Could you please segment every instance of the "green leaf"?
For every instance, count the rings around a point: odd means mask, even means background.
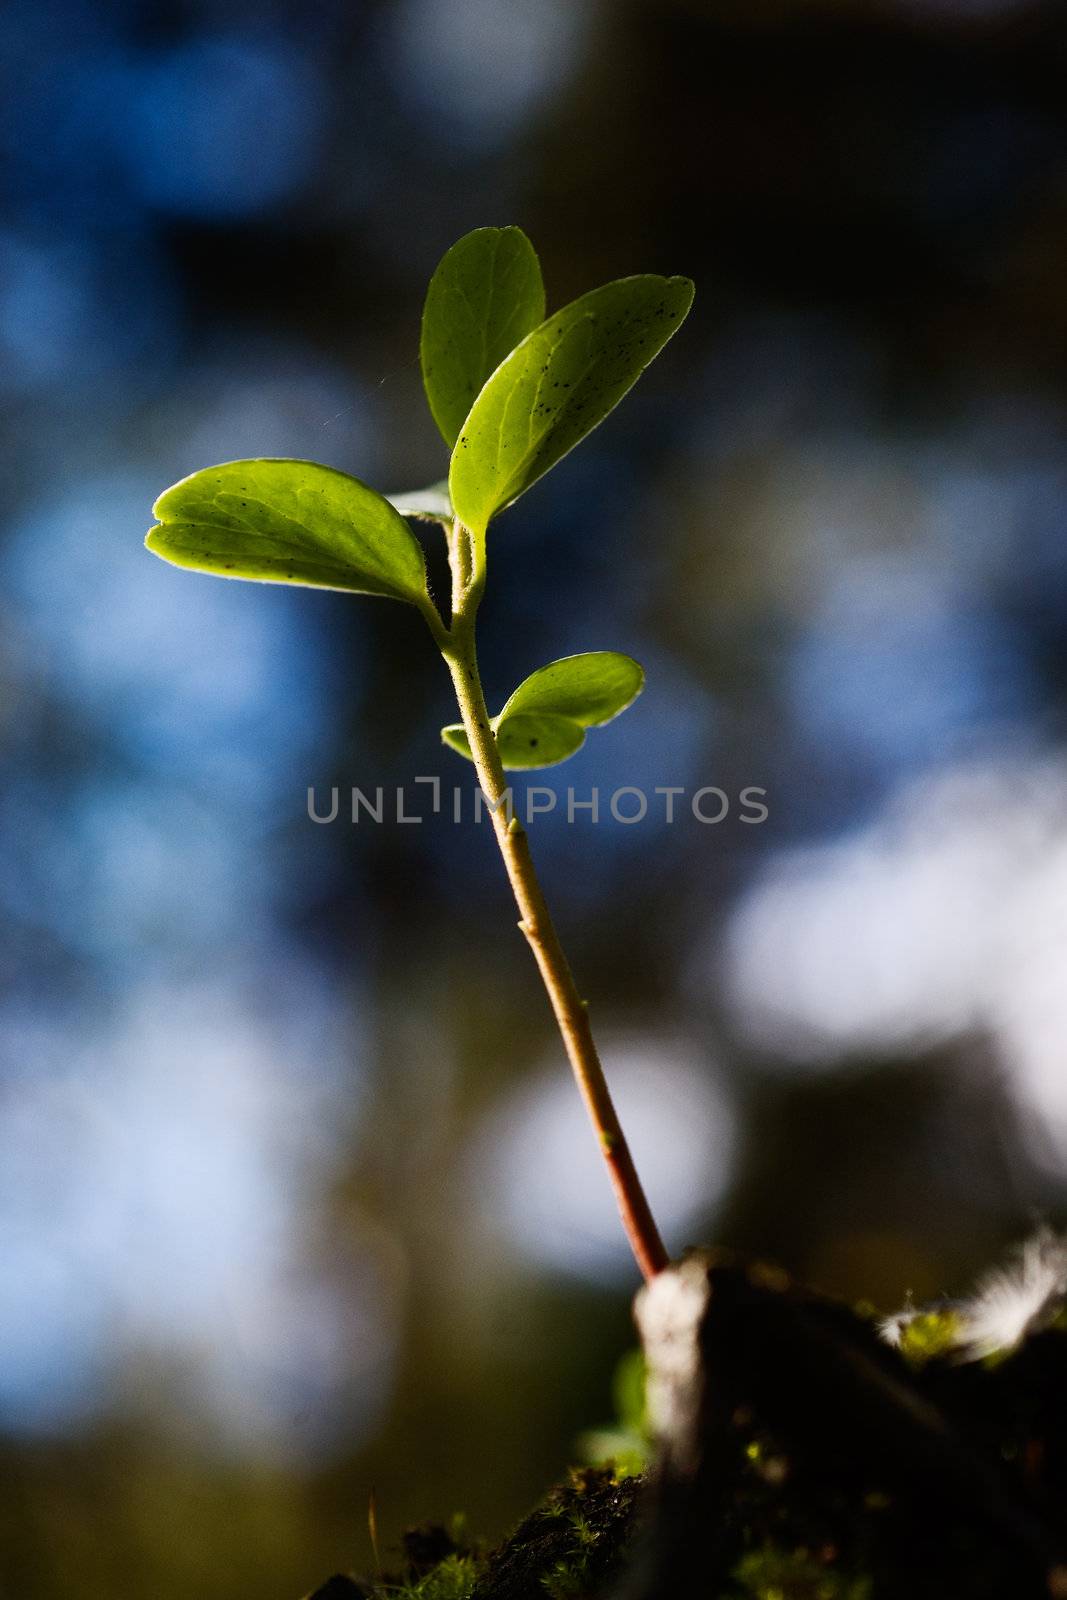
[[[468,760],[474,760],[463,724],[458,723],[444,726],[441,730],[441,741]]]
[[[518,714],[495,728],[498,751],[505,770],[526,770],[550,766],[566,759],[581,747],[585,739],[585,729],[571,718],[544,713]],[[463,724],[454,724],[441,729],[442,741],[469,760],[473,759]]]
[[[695,287],[687,278],[645,275],[619,280],[586,294],[545,321],[522,341],[492,374],[476,398],[453,451],[449,483],[455,512],[470,527],[483,531],[494,514],[522,494],[607,416],[684,320],[692,302]]]
[[[576,752],[585,743],[585,729],[571,718],[545,713],[520,713],[500,722],[496,731],[498,748],[505,770],[519,770],[546,767],[563,761]]]
[[[404,517],[410,517],[437,522],[453,522],[454,514],[449,495],[447,480],[442,480],[424,489],[390,494],[385,497],[394,508]]]
[[[226,577],[299,584],[386,596],[421,605],[427,598],[424,556],[420,545],[399,513],[377,492],[342,472],[307,461],[267,458],[226,463],[189,475],[162,494],[152,510],[160,523],[147,534],[146,547],[172,564]]]
[[[423,312],[420,353],[424,387],[433,417],[448,446],[452,449],[473,402],[487,379],[525,336],[541,322],[545,314],[545,297],[538,257],[524,233],[516,227],[478,229],[464,236],[445,254],[430,282]]]
[[[647,1401],[647,1364],[643,1349],[638,1348],[626,1352],[617,1363],[613,1377],[612,1389],[618,1421],[623,1429],[640,1438],[647,1438],[649,1425]]]
[[[604,725],[633,702],[644,686],[644,672],[636,661],[618,652],[590,652],[560,659],[542,668],[523,681],[491,723],[502,763],[507,770],[533,769],[557,764],[576,752],[584,744],[586,727]],[[473,759],[462,723],[442,728],[442,741],[468,759]]]
[[[577,654],[552,662],[529,676],[514,692],[505,705],[498,720],[501,724],[518,713],[550,713],[570,718],[585,727],[602,725],[618,715],[642,692],[645,674],[639,664],[629,656],[615,652],[602,651]]]

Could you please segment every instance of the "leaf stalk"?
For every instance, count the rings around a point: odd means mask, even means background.
[[[538,880],[526,831],[507,803],[507,780],[491,725],[477,661],[475,621],[485,579],[485,537],[469,531],[457,519],[448,541],[453,577],[453,619],[443,641],[434,632],[449,670],[480,785],[490,808],[493,828],[520,916],[519,924],[536,962],[575,1078],[609,1174],[623,1225],[638,1267],[647,1282],[667,1265],[669,1259],[647,1200],[614,1104],[592,1032],[587,1003],[581,997]]]

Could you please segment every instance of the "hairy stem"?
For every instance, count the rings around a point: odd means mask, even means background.
[[[474,622],[484,580],[484,545],[473,537],[462,580],[456,581],[452,626],[442,652],[451,672],[460,712],[482,791],[489,804],[494,830],[520,915],[519,926],[531,948],[547,992],[580,1093],[585,1104],[609,1172],[620,1214],[637,1264],[647,1281],[667,1265],[668,1257],[642,1187],[609,1090],[590,1025],[587,1003],[581,998],[546,903],[531,857],[527,833],[507,802],[507,781],[490,723],[477,663]],[[452,553],[464,547],[468,532],[457,522],[451,543]]]

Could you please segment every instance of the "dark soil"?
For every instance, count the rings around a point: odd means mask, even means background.
[[[442,1529],[417,1529],[407,1537],[405,1581],[429,1600],[776,1600],[1065,1600],[1067,1593],[1067,1336],[1058,1323],[1035,1332],[1011,1354],[982,1362],[936,1353],[918,1364],[884,1342],[869,1317],[798,1287],[775,1270],[706,1253],[683,1269],[696,1274],[704,1298],[690,1330],[695,1347],[654,1474],[617,1481],[609,1469],[573,1473],[494,1552],[456,1568],[457,1549]],[[334,1578],[313,1600],[384,1600],[384,1589]],[[679,1335],[670,1347],[669,1364],[679,1355]]]

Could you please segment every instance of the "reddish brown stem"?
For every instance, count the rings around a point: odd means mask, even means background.
[[[519,926],[529,944],[541,974],[580,1093],[585,1104],[609,1172],[621,1218],[636,1261],[646,1281],[668,1265],[668,1257],[641,1184],[610,1093],[592,1033],[586,1001],[581,998],[540,887],[530,851],[527,834],[517,817],[509,816],[506,778],[491,726],[478,671],[473,626],[474,603],[469,615],[458,609],[444,652],[453,678],[462,719],[483,793],[490,807],[494,829],[520,915]]]

